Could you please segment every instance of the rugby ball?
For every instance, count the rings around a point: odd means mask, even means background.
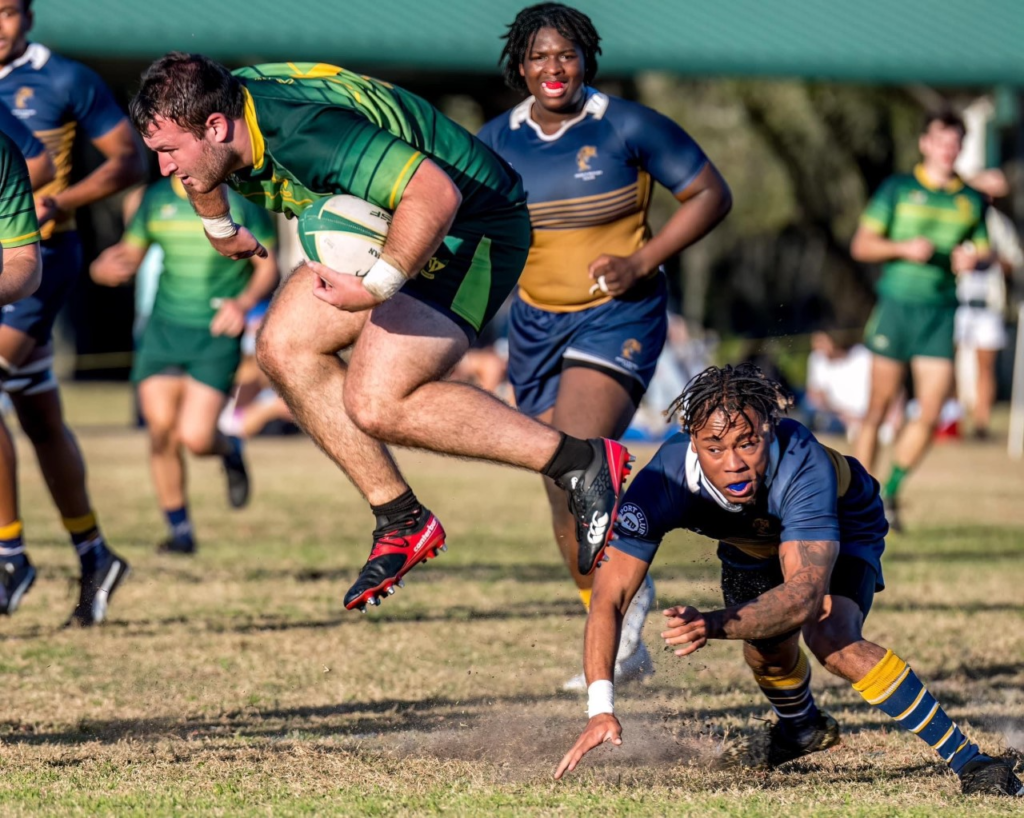
[[[298,220],[298,231],[301,248],[307,259],[317,261],[338,272],[363,277],[379,258],[392,220],[392,214],[386,210],[353,195],[335,195],[316,203],[302,212]]]

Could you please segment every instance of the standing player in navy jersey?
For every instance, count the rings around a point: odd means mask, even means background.
[[[23,156],[28,170],[31,189],[35,190],[53,181],[56,175],[54,163],[44,145],[4,105],[0,103],[0,130],[10,138]]]
[[[501,60],[507,85],[532,96],[484,127],[478,137],[511,164],[523,178],[533,228],[530,252],[510,314],[509,373],[519,410],[573,436],[618,438],[625,432],[653,375],[667,333],[667,287],[661,264],[701,238],[725,217],[732,205],[729,189],[719,172],[685,131],[669,119],[644,106],[598,92],[590,86],[596,74],[600,37],[587,15],[558,3],[543,3],[522,10],[509,27]],[[577,527],[553,481],[546,480],[556,542],[588,608],[592,578],[577,566]],[[639,635],[655,592],[648,579],[626,623],[618,674],[622,680],[646,674],[650,662]],[[646,221],[653,179],[668,188],[682,204],[666,225],[653,237]],[[566,689],[583,689],[586,683],[581,675],[567,682]]]
[[[663,537],[672,529],[686,529],[718,540],[724,608],[707,612],[680,605],[665,610],[665,640],[678,657],[692,654],[713,639],[743,640],[743,656],[779,719],[768,730],[727,750],[727,758],[744,765],[768,769],[838,743],[838,723],[816,706],[810,687],[810,664],[799,644],[801,634],[813,654],[831,673],[850,682],[865,700],[933,747],[960,780],[964,794],[1018,795],[1022,789],[1011,763],[986,756],[948,716],[906,662],[891,651],[863,638],[862,627],[876,592],[884,588],[880,561],[888,528],[877,483],[857,460],[823,447],[803,425],[780,416],[792,401],[779,384],[771,381],[753,364],[734,367],[710,368],[694,378],[668,411],[682,420],[682,431],[664,444],[649,465],[638,474],[625,495],[608,559],[597,573],[586,633],[584,663],[590,694],[588,727],[555,771],[556,779],[574,769],[584,754],[605,742],[621,744],[621,727],[614,715],[612,675],[618,628],[629,601],[641,585]]]
[[[96,73],[26,39],[33,22],[30,0],[0,0],[0,101],[45,144],[56,168],[56,179],[36,191],[36,211],[42,233],[43,282],[34,294],[6,307],[0,321],[0,385],[10,396],[24,431],[32,443],[50,491],[81,562],[80,597],[68,624],[93,625],[104,619],[108,601],[128,571],[128,564],[108,549],[97,523],[86,488],[84,463],[75,438],[65,424],[57,384],[52,373],[52,328],[58,313],[80,273],[82,255],[73,215],[76,209],[94,203],[142,179],[143,162],[129,123]],[[0,450],[0,553],[17,553],[17,562],[26,562],[20,516],[17,505],[14,451],[7,438]],[[98,168],[73,185],[70,180],[72,146],[80,129],[106,159]]]

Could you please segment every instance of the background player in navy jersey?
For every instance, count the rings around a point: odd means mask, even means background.
[[[129,124],[107,88],[93,71],[26,39],[32,25],[31,0],[0,0],[0,101],[39,138],[53,158],[57,178],[36,191],[36,211],[42,233],[43,277],[37,292],[5,308],[0,325],[0,385],[10,395],[21,424],[35,450],[47,484],[81,562],[80,599],[68,623],[91,625],[103,620],[109,599],[127,572],[128,564],[109,550],[97,524],[86,487],[84,463],[75,438],[64,422],[60,399],[52,372],[52,326],[81,269],[81,248],[75,228],[74,210],[109,196],[142,178],[143,162]],[[17,550],[23,545],[16,495],[16,466],[9,438],[0,445],[0,549]],[[71,185],[71,151],[79,128],[106,159],[95,171]]]
[[[779,416],[790,405],[789,395],[751,364],[708,369],[696,377],[668,410],[681,418],[683,431],[669,440],[635,479],[624,498],[609,558],[597,573],[585,641],[585,669],[590,688],[589,725],[554,773],[556,778],[573,769],[585,753],[605,742],[621,744],[621,726],[613,714],[612,669],[622,615],[642,581],[665,533],[681,527],[718,540],[725,609],[703,612],[687,605],[668,608],[663,638],[681,657],[703,648],[709,639],[744,639],[744,658],[779,718],[767,731],[727,751],[736,763],[771,768],[839,742],[838,724],[816,706],[810,688],[810,664],[799,644],[801,632],[812,653],[830,672],[850,682],[865,699],[932,746],[960,778],[963,793],[1017,795],[1022,789],[1010,763],[987,756],[961,732],[902,659],[862,636],[861,629],[876,592],[884,588],[880,563],[887,526],[877,483],[856,460],[823,447],[803,425]]]
[[[509,373],[519,409],[573,436],[618,438],[625,432],[653,375],[667,333],[667,287],[660,264],[706,235],[729,211],[732,197],[723,178],[688,134],[671,120],[644,106],[598,92],[590,87],[597,72],[600,37],[588,16],[560,3],[544,3],[523,9],[509,27],[501,59],[507,85],[532,96],[485,126],[478,136],[516,169],[524,181],[533,230],[530,252],[510,314]],[[639,593],[624,629],[618,676],[622,680],[642,675],[650,663],[639,634],[655,593],[649,580]],[[552,511],[555,539],[587,607],[593,578],[578,568],[575,522],[553,481],[545,480]],[[652,237],[646,221],[653,179],[668,188],[682,204],[666,225]],[[566,689],[585,689],[582,675],[567,682]]]
[[[56,174],[55,165],[45,147],[26,126],[21,123],[5,105],[0,104],[0,131],[6,134],[14,143],[23,156],[28,170],[31,189],[36,190],[54,180]]]

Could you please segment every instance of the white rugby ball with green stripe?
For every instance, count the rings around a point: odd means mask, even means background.
[[[298,220],[298,231],[301,248],[307,259],[318,261],[337,272],[363,277],[379,258],[393,215],[386,210],[353,195],[337,195],[322,200],[303,211]]]

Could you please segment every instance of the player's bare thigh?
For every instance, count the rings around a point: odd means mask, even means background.
[[[914,392],[921,408],[921,420],[932,424],[937,421],[943,404],[952,395],[955,378],[954,362],[945,358],[917,356],[911,360],[911,370],[914,381]]]
[[[138,388],[141,411],[151,438],[156,443],[165,443],[174,437],[181,403],[185,389],[185,377],[181,375],[153,375],[142,380]]]
[[[906,365],[899,361],[879,355],[873,353],[872,360],[869,401],[867,416],[869,422],[881,423],[888,409],[898,395],[902,386],[906,370]]]
[[[39,348],[35,339],[19,330],[5,325],[0,325],[0,359],[7,365],[16,368],[44,357],[53,352],[51,343]]]
[[[470,345],[466,334],[451,319],[420,301],[400,292],[386,302],[373,309],[351,356],[346,384],[346,405],[350,398],[376,402],[400,400],[410,394],[423,384],[439,380],[451,371]]]
[[[624,433],[636,411],[632,398],[625,387],[608,374],[589,367],[570,367],[562,371],[551,424],[562,432],[584,439],[599,437],[618,438]]]
[[[218,420],[227,400],[227,395],[214,387],[200,382],[190,377],[185,377],[183,395],[177,422],[177,437],[193,454],[206,454],[212,452],[217,436],[217,426]]]
[[[257,348],[258,360],[264,369],[281,355],[288,356],[307,354],[332,354],[351,346],[359,335],[368,317],[368,312],[349,313],[338,309],[314,297],[314,273],[302,264],[286,281],[275,296],[259,334]]]

